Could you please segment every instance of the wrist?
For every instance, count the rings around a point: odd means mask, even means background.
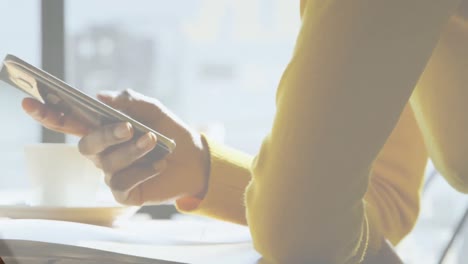
[[[210,154],[208,144],[205,139],[203,135],[199,134],[198,133],[196,137],[198,140],[197,144],[198,154],[198,163],[200,167],[199,169],[199,173],[201,180],[201,187],[197,193],[196,191],[195,197],[199,199],[203,199],[207,193],[210,173]]]

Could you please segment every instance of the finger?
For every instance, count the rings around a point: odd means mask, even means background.
[[[142,191],[144,185],[151,181],[152,178],[158,177],[164,170],[166,166],[166,161],[162,160],[155,165],[156,167],[151,166],[147,167],[147,174],[143,173],[142,167],[133,171],[130,167],[127,172],[122,172],[122,176],[115,176],[118,177],[124,178],[124,174],[127,175],[125,178],[130,179],[135,175],[140,175],[139,179],[134,180],[135,184],[129,184],[130,187],[126,188],[125,187],[119,188],[123,191],[119,191],[115,189],[112,190],[112,193],[116,201],[120,203],[125,205],[136,206],[142,206],[146,201]],[[151,167],[154,167],[155,172],[151,172],[153,171]]]
[[[45,105],[35,99],[31,98],[25,98],[22,102],[22,106],[25,112],[29,115],[34,119],[42,124],[43,126],[56,131],[81,136],[88,132],[89,128],[72,117],[70,116],[63,115],[63,113],[56,111]]]
[[[125,122],[123,123],[119,123],[107,125],[100,128],[90,133],[82,138],[79,142],[78,146],[80,153],[86,156],[93,156],[98,154],[110,147],[121,143],[130,140],[133,136],[133,128],[129,123]]]
[[[145,201],[141,195],[141,191],[140,191],[142,184],[139,185],[127,192],[122,192],[112,191],[113,196],[115,200],[119,203],[123,205],[132,206],[142,206],[145,202]]]
[[[153,123],[157,121],[164,113],[168,112],[160,102],[153,98],[148,97],[136,92],[128,89],[124,91],[119,93],[106,91],[102,92],[97,95],[97,98],[106,104],[127,114],[131,116],[139,121],[143,123]],[[148,113],[153,113],[149,116]]]
[[[113,173],[121,170],[131,165],[152,150],[153,150],[156,145],[157,140],[156,136],[152,133],[147,133],[139,138],[120,145],[107,152],[106,151],[100,155],[100,164],[103,170],[107,173]]]
[[[135,188],[140,185],[144,185],[146,181],[161,174],[165,169],[167,164],[165,160],[161,160],[154,164],[148,163],[144,163],[136,164],[118,172],[112,175],[110,174],[106,174],[106,183],[111,189],[114,195],[118,202],[128,204],[129,200],[133,200],[133,203],[141,203],[143,202],[138,200],[141,198],[139,194],[135,193]],[[137,196],[135,197],[129,197],[131,196]]]
[[[187,193],[183,193],[184,187],[184,182],[181,181],[180,177],[169,177],[172,176],[169,170],[172,168],[167,167],[162,173],[155,177],[150,178],[146,181],[138,185],[137,184],[138,188],[132,189],[127,200],[131,200],[136,203],[140,202],[144,202],[150,204],[159,204],[164,203],[170,200],[176,199],[179,197],[191,195]]]

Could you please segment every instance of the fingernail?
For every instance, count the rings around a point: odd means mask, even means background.
[[[121,139],[129,137],[131,133],[129,126],[127,123],[125,123],[117,126],[114,130],[114,134],[117,138]]]
[[[146,149],[152,146],[153,145],[155,141],[155,136],[151,133],[147,133],[149,134],[146,134],[139,139],[138,139],[137,143],[137,147],[141,149]]]

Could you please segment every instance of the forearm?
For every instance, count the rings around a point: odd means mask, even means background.
[[[367,189],[371,166],[396,124],[438,40],[441,31],[455,6],[455,2],[445,1],[323,1],[322,6],[312,5],[306,6],[303,22],[294,57],[284,74],[279,87],[276,116],[272,130],[263,144],[252,171],[253,178],[246,191],[247,218],[257,250],[272,262],[307,262],[342,263],[349,261],[359,261],[368,241],[368,224],[363,198]]]

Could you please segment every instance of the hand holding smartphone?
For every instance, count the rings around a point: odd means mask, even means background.
[[[0,80],[22,91],[45,104],[57,109],[65,114],[71,114],[85,124],[93,127],[97,127],[111,123],[122,122],[128,122],[133,126],[135,132],[134,137],[136,138],[148,132],[154,133],[158,137],[157,145],[154,150],[149,153],[154,159],[158,160],[163,158],[174,150],[175,146],[175,142],[167,137],[157,132],[125,114],[99,101],[53,76],[12,55],[7,55],[4,60],[0,72]]]

